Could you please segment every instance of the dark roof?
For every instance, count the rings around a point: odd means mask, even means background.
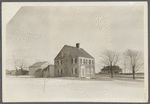
[[[49,61],[46,61],[42,62],[37,62],[29,67],[30,68],[39,68],[44,64],[48,62]]]
[[[113,70],[114,69],[122,70],[119,66],[112,66]],[[107,66],[102,69],[103,70],[110,70],[110,66]]]
[[[69,52],[71,55],[71,56],[75,57],[79,57],[92,58],[94,59],[94,57],[93,57],[83,49],[82,48],[72,47],[74,46],[65,45],[59,53],[55,58],[56,59],[58,59],[61,51],[65,50],[69,50]]]

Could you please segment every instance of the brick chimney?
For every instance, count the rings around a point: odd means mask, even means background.
[[[80,43],[76,43],[76,47],[79,48],[80,48]]]

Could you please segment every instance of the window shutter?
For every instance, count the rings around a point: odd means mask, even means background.
[[[59,69],[59,73],[61,76],[61,69]]]
[[[61,60],[59,60],[59,65],[61,65]]]
[[[73,65],[75,63],[75,59],[73,57]]]
[[[72,75],[73,73],[73,68],[72,70]]]

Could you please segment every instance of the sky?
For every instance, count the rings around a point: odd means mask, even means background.
[[[76,46],[76,43],[80,43],[80,47],[87,51],[91,55],[95,58],[96,72],[98,72],[105,66],[100,63],[100,58],[99,54],[107,49],[119,52],[124,52],[128,49],[131,49],[143,52],[144,50],[144,7],[140,5],[128,5],[124,6],[120,5],[121,6],[66,6],[68,7],[62,6],[22,6],[21,8],[17,8],[17,12],[14,12],[14,16],[9,16],[11,17],[6,27],[6,50],[7,54],[6,58],[7,70],[14,70],[14,57],[17,59],[24,59],[28,66],[33,64],[39,61],[48,61],[52,64],[54,63],[54,59],[61,49],[66,45]]]

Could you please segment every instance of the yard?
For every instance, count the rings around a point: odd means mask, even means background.
[[[13,76],[15,77],[7,77],[6,80],[6,84],[4,96],[4,100],[2,101],[13,102],[32,102],[30,101],[39,102],[47,101],[49,102],[51,101],[56,102],[67,101],[71,101],[78,102],[76,101],[92,102],[105,101],[109,102],[113,101],[117,102],[120,101],[133,102],[146,101],[144,95],[144,83],[143,79],[130,80],[126,80],[117,78],[112,79],[108,77],[102,76],[103,77],[98,77],[95,79],[75,78],[67,78],[63,77],[59,78],[37,78],[21,77],[17,77]]]

